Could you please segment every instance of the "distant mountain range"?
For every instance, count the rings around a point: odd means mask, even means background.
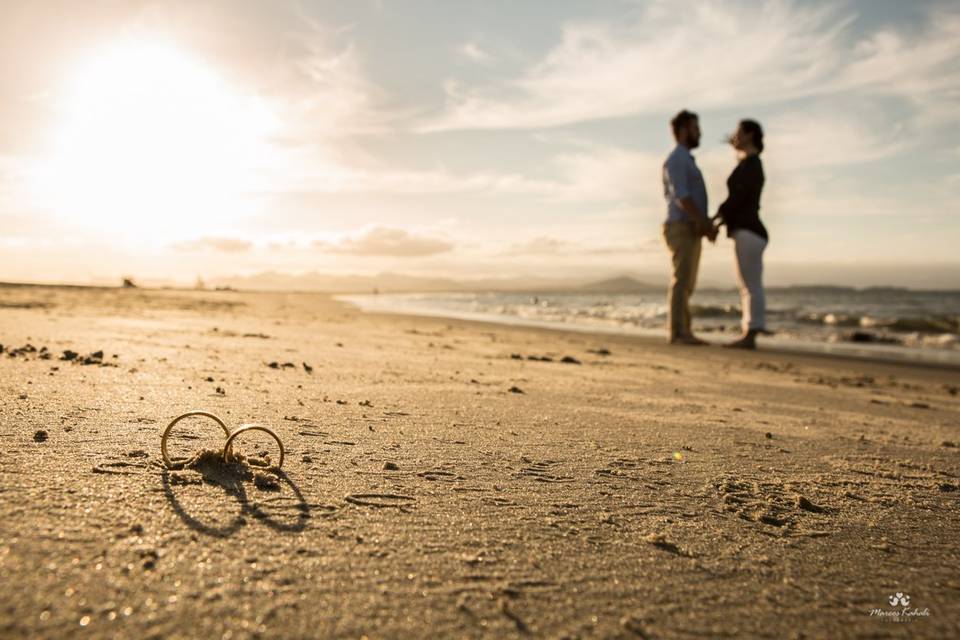
[[[577,292],[583,293],[606,294],[617,294],[626,293],[645,292],[653,290],[658,291],[663,291],[666,285],[664,284],[653,284],[627,276],[621,276],[600,281],[587,283],[576,288]]]
[[[423,277],[391,273],[383,273],[375,275],[338,275],[311,273],[297,275],[274,272],[265,272],[252,275],[216,279],[207,284],[211,287],[227,287],[246,290],[287,291],[312,291],[332,293],[370,293],[375,291],[383,293],[426,292],[509,291],[592,293],[631,293],[639,291],[660,290],[666,285],[654,285],[626,275],[600,281],[573,281],[566,279],[532,278],[528,277],[512,278],[484,278],[465,280]]]

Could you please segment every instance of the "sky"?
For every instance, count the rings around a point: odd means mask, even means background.
[[[462,279],[524,276],[581,279],[621,275],[666,276],[669,260],[659,232],[665,211],[659,168],[673,144],[668,121],[682,107],[699,113],[704,141],[694,153],[707,181],[711,214],[725,197],[725,181],[737,160],[723,139],[746,116],[764,125],[766,185],[760,211],[772,237],[766,256],[768,284],[896,285],[931,288],[960,287],[960,7],[956,2],[750,0],[746,2],[638,0],[545,1],[357,0],[348,3],[235,0],[188,2],[5,0],[0,7],[0,281],[118,282],[120,277],[184,283],[261,272],[371,274],[385,271]],[[702,278],[707,283],[732,284],[732,242],[722,237],[704,252]]]

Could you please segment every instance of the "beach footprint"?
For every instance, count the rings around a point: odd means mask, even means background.
[[[464,479],[464,478],[451,471],[439,469],[440,470],[431,470],[418,473],[417,475],[426,480],[436,482],[453,482]]]
[[[824,527],[829,526],[834,510],[809,499],[795,486],[787,486],[781,482],[761,481],[734,475],[727,475],[712,481],[712,489],[719,497],[722,511],[734,514],[744,520],[761,526],[765,529],[778,529],[782,535],[828,534]]]
[[[359,506],[378,508],[396,508],[403,510],[415,504],[417,499],[414,497],[400,494],[378,493],[358,493],[345,496],[345,500],[350,503]]]
[[[524,456],[520,460],[528,465],[523,467],[517,472],[516,476],[522,478],[531,478],[539,482],[554,483],[566,483],[575,482],[573,477],[556,473],[556,468],[560,463],[554,460],[534,461]]]

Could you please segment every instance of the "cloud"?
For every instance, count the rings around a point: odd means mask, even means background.
[[[399,171],[395,170],[373,171],[357,171],[347,185],[349,190],[378,193],[410,194],[476,192],[488,192],[522,194],[543,193],[552,189],[550,181],[540,181],[528,178],[522,174],[493,171],[483,171],[459,174],[443,169],[426,171]]]
[[[511,254],[532,255],[554,255],[562,253],[569,250],[573,244],[570,242],[549,237],[541,236],[525,242],[512,244],[505,253]]]
[[[662,154],[621,148],[577,140],[568,143],[571,149],[545,158],[542,166],[548,169],[548,177],[533,177],[521,172],[507,172],[494,169],[463,172],[455,172],[443,167],[429,170],[405,170],[372,163],[366,166],[333,163],[318,156],[306,156],[284,174],[278,174],[276,179],[277,191],[304,194],[373,194],[414,195],[468,193],[489,196],[511,195],[538,198],[549,201],[579,202],[594,201],[602,202],[658,198],[662,195],[659,170],[663,160]]]
[[[858,41],[849,32],[855,17],[834,7],[808,7],[784,0],[771,0],[760,6],[753,2],[732,4],[715,1],[684,7],[651,2],[632,23],[580,22],[565,25],[559,45],[515,77],[495,84],[468,88],[453,80],[447,83],[447,110],[421,127],[426,131],[462,129],[543,128],[643,113],[671,111],[685,105],[713,109],[738,105],[746,99],[756,105],[865,89],[875,94],[917,98],[929,92],[956,87],[960,68],[960,19],[954,15],[933,15],[924,32],[909,39],[889,29]]]
[[[493,61],[493,56],[482,48],[478,43],[472,41],[466,43],[459,49],[460,53],[476,63],[488,63]]]
[[[195,252],[214,251],[228,253],[246,253],[253,249],[253,243],[242,239],[225,237],[202,237],[195,240],[182,242],[174,244],[173,248],[179,251],[188,252]]]
[[[455,247],[453,243],[443,239],[412,233],[403,229],[380,226],[372,226],[357,234],[345,236],[334,242],[319,240],[314,243],[315,247],[326,252],[364,256],[415,257],[424,257],[448,252]]]
[[[871,118],[866,110],[860,110],[851,117],[809,110],[805,112],[792,112],[779,115],[764,123],[767,133],[765,137],[765,159],[784,172],[814,170],[865,163],[892,157],[904,150],[906,142],[902,123],[885,123],[881,117]]]
[[[380,130],[384,128],[385,115],[376,103],[383,98],[380,89],[366,78],[355,46],[351,43],[335,49],[327,31],[315,26],[300,41],[306,52],[296,61],[296,69],[301,76],[305,95],[290,106],[302,120],[312,120],[312,127],[318,127],[329,134],[338,135],[353,134]]]
[[[888,109],[870,106],[874,93],[917,101],[929,92],[960,85],[952,58],[960,59],[960,19],[945,12],[909,38],[890,27],[854,38],[851,27],[857,17],[844,7],[811,7],[787,1],[770,0],[764,4],[705,2],[685,10],[686,20],[676,21],[677,7],[660,2],[646,4],[635,20],[572,22],[564,26],[560,42],[541,59],[507,80],[469,88],[449,81],[447,110],[422,128],[427,131],[481,128],[538,128],[653,111],[688,103],[699,109],[727,107],[749,100],[753,106],[778,104],[804,97],[842,96],[846,106],[833,112],[824,105],[802,105],[763,120],[768,132],[768,165],[784,177],[889,158],[904,150],[912,116],[891,123]],[[319,144],[301,133],[316,128],[320,138],[390,131],[409,115],[389,108],[387,95],[369,79],[349,29],[330,29],[306,20],[305,32],[297,37],[293,67],[304,91],[296,101],[288,101],[300,138],[287,140],[288,162],[275,173],[270,190],[286,193],[414,195],[468,193],[485,196],[518,195],[558,202],[632,202],[641,207],[659,206],[662,196],[659,181],[660,154],[603,145],[576,143],[571,150],[544,159],[539,166],[548,169],[543,176],[489,169],[458,173],[447,169],[411,170],[385,165],[352,146]],[[710,185],[718,197],[733,161],[727,150],[717,150],[701,164],[721,177]],[[475,62],[489,62],[491,55],[474,40],[457,50]],[[883,68],[890,68],[889,82],[884,81]]]
[[[275,62],[256,80],[275,108],[281,120],[287,124],[287,134],[280,139],[289,148],[296,149],[356,136],[390,132],[397,128],[397,123],[409,116],[409,112],[398,108],[388,92],[371,79],[365,59],[355,42],[351,28],[326,26],[311,18],[300,15],[295,26],[285,36]]]
[[[942,92],[952,93],[955,98],[960,79],[960,13],[935,8],[930,14],[927,31],[909,37],[890,28],[883,29],[858,42],[851,52],[851,59],[834,84],[834,88],[843,90],[866,89],[877,93],[898,95],[908,99],[921,100]]]
[[[286,163],[287,171],[276,171],[269,187],[261,192],[265,195],[281,193],[306,194],[368,194],[412,195],[466,193],[538,195],[549,194],[556,190],[556,181],[531,178],[521,173],[490,170],[455,172],[445,168],[422,170],[412,170],[393,167],[380,162],[352,163],[325,158],[321,153],[304,150],[296,154],[297,160]]]
[[[553,159],[559,178],[550,197],[560,200],[577,201],[608,201],[615,200],[641,202],[662,198],[660,171],[663,161],[663,154],[646,152],[601,145],[590,145],[576,151],[558,155]]]
[[[526,241],[512,244],[500,254],[508,256],[587,256],[628,255],[648,252],[655,247],[659,249],[660,245],[659,238],[650,237],[637,243],[629,244],[618,243],[610,244],[604,244],[579,240],[570,240],[547,236],[539,236]]]

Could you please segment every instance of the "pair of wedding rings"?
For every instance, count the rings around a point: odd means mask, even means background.
[[[267,427],[256,424],[244,424],[231,431],[219,417],[206,411],[190,411],[176,417],[168,425],[161,436],[161,451],[164,464],[169,469],[181,469],[189,459],[171,459],[168,453],[167,442],[173,427],[182,420],[194,416],[200,416],[212,419],[223,429],[227,438],[220,456],[226,462],[230,460],[232,444],[238,435],[249,431],[261,431],[271,436],[276,442],[279,448],[279,459],[277,465],[271,465],[274,469],[278,470],[282,467],[284,460],[284,445],[276,433]],[[266,467],[270,466],[252,463],[248,460],[248,465]]]

